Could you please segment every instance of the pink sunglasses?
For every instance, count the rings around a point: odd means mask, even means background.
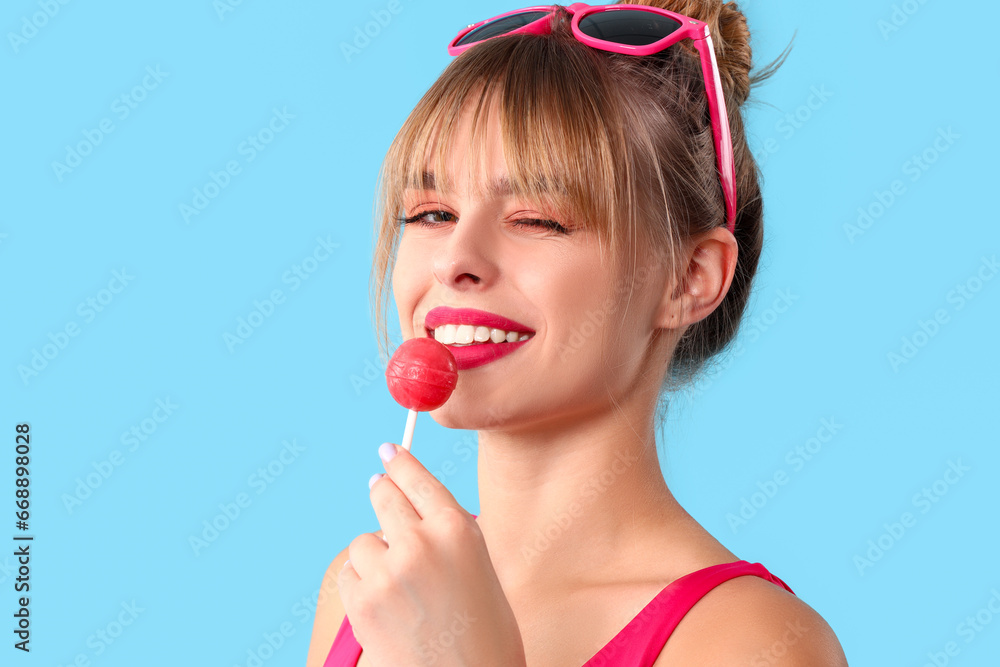
[[[574,3],[565,8],[572,16],[571,28],[576,39],[591,47],[617,53],[644,56],[659,52],[686,38],[691,38],[699,52],[710,111],[718,168],[724,196],[729,231],[734,232],[736,204],[735,172],[731,134],[722,86],[708,24],[674,12],[644,5],[619,4],[590,6],[585,3]],[[549,34],[552,16],[559,5],[529,7],[505,13],[471,25],[461,31],[448,45],[448,54],[456,56],[475,44],[497,36],[516,33]]]

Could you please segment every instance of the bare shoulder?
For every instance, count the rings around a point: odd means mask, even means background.
[[[324,574],[317,603],[312,634],[307,659],[307,667],[322,667],[328,653],[345,615],[339,594],[337,583],[338,575],[348,557],[348,550],[346,547],[334,558]]]
[[[345,611],[340,598],[337,580],[345,561],[349,558],[348,548],[344,548],[333,560],[324,574],[316,609],[312,634],[307,659],[307,667],[322,667],[345,616]],[[380,529],[375,534],[381,538],[382,533]]]
[[[768,666],[779,664],[785,667],[847,667],[847,662],[843,650],[834,632],[822,617],[807,604],[781,587],[755,576],[742,576],[723,583],[704,596],[680,622],[653,667],[665,667],[672,665],[698,664],[707,667],[727,667],[733,665]]]

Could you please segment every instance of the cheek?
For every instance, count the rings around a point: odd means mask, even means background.
[[[422,267],[419,253],[415,253],[411,247],[405,241],[401,241],[398,249],[391,276],[392,293],[397,307],[400,324],[404,337],[408,338],[414,335],[422,335],[423,332],[411,332],[412,315],[415,309],[421,288],[429,271],[429,267]]]
[[[524,285],[527,294],[536,295],[531,297],[539,313],[544,313],[546,358],[544,362],[546,376],[552,379],[579,385],[578,390],[602,381],[605,363],[614,368],[616,349],[614,341],[621,323],[611,296],[610,276],[597,257],[578,255],[561,261],[550,260],[545,268],[540,268],[530,275],[534,282]]]
[[[608,325],[608,317],[614,305],[610,297],[610,276],[597,257],[583,256],[551,263],[548,272],[541,272],[539,284],[533,286],[537,294],[544,295],[546,302],[543,306],[552,328],[563,335],[574,329],[578,330],[586,323],[591,336],[594,332],[590,330],[595,326],[602,328]]]
[[[596,256],[576,261],[564,268],[560,281],[546,290],[540,287],[538,293],[546,294],[547,303],[542,306],[547,313],[551,344],[558,352],[555,359],[561,362],[574,361],[570,366],[587,381],[603,380],[608,373],[620,378],[630,377],[641,360],[648,344],[649,293],[641,283],[630,296],[627,282],[615,275]]]

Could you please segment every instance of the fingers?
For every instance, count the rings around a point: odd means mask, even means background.
[[[416,511],[407,497],[388,474],[384,474],[372,483],[370,490],[370,499],[379,523],[383,530],[383,537],[388,534],[397,535],[402,535],[420,521],[421,517]]]
[[[420,518],[424,518],[438,508],[460,506],[446,487],[417,460],[410,452],[392,443],[385,443],[379,449],[379,454],[392,482],[405,497],[409,504]],[[380,524],[390,535],[395,532],[390,524],[382,523],[380,518]],[[373,493],[386,478],[382,478],[372,486]],[[404,515],[404,519],[409,519],[408,515]]]
[[[377,569],[381,567],[381,562],[388,548],[387,544],[381,539],[372,533],[364,533],[353,539],[348,548],[349,557],[344,566],[339,576],[341,579],[346,577],[347,581],[362,579],[370,575]]]

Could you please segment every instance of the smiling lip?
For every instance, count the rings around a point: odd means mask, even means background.
[[[496,314],[481,310],[464,308],[460,309],[438,306],[428,312],[425,318],[425,326],[430,336],[430,331],[444,324],[472,325],[533,334],[534,330],[522,324]],[[455,358],[458,370],[472,369],[495,361],[515,351],[530,341],[530,339],[511,343],[499,343],[487,342],[475,345],[461,346],[447,345]]]
[[[444,306],[439,306],[430,310],[425,317],[425,327],[432,330],[441,325],[448,324],[471,325],[502,329],[506,331],[516,331],[522,333],[535,333],[532,329],[522,324],[496,314],[481,310],[465,308],[457,309]]]

